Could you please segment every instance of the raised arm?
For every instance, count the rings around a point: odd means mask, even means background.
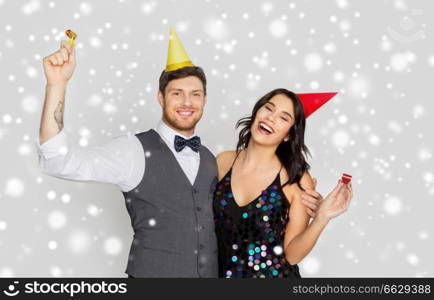
[[[70,145],[64,127],[63,117],[64,111],[66,86],[73,73],[75,66],[75,48],[63,40],[59,50],[43,59],[43,64],[47,82],[45,100],[41,120],[38,140],[36,144],[39,156],[39,165],[42,172],[48,175],[64,179],[79,181],[93,181],[118,185],[122,191],[129,191],[141,181],[145,167],[145,156],[140,141],[133,135],[126,135],[115,138],[101,145],[84,148]]]
[[[65,96],[66,88],[68,82],[72,76],[76,65],[75,52],[75,47],[64,40],[61,43],[60,49],[44,58],[43,63],[44,72],[46,77],[45,98],[40,124],[39,137],[40,143],[43,143],[52,137],[56,135],[63,129],[64,125],[63,117],[64,117]]]

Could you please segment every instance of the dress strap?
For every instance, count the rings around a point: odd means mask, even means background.
[[[239,152],[238,150],[235,158],[233,161],[232,165],[231,166],[231,170],[234,165],[236,160],[241,152],[241,149]]]
[[[283,168],[283,164],[281,164],[281,167],[279,173],[279,184],[281,185],[281,189],[282,188],[289,184],[291,182],[288,180],[283,184],[281,184],[280,178],[280,174]]]

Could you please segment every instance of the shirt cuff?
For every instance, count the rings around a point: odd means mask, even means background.
[[[46,159],[51,159],[49,158],[55,157],[59,155],[65,155],[68,151],[68,145],[67,136],[63,128],[58,134],[50,138],[41,145],[40,143],[39,134],[35,143],[39,155]]]

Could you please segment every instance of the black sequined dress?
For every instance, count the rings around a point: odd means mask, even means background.
[[[282,190],[280,179],[280,171],[272,183],[256,198],[245,206],[239,206],[235,201],[231,188],[231,181],[232,167],[228,172],[217,184],[213,202],[214,216],[219,252],[219,277],[236,278],[271,278],[275,277],[294,278],[301,278],[298,266],[289,264],[284,255],[284,234],[288,219],[289,203]]]

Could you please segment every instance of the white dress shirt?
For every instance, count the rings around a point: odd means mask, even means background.
[[[63,128],[59,133],[49,139],[41,145],[38,137],[36,143],[37,150],[39,155],[39,165],[43,173],[60,178],[79,181],[91,181],[116,184],[123,192],[127,192],[138,186],[142,179],[145,171],[145,155],[142,144],[135,135],[122,135],[112,139],[108,142],[102,145],[85,148],[75,147],[70,147],[67,136]],[[187,139],[192,137],[186,137],[178,133],[161,120],[154,129],[164,141],[172,152],[192,185],[193,185],[199,168],[200,160],[199,152],[195,152],[186,146],[181,152],[176,152],[174,145],[175,134]]]

